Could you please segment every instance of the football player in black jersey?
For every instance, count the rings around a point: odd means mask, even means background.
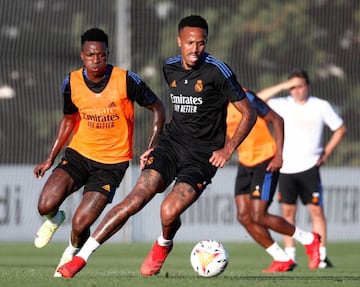
[[[162,233],[155,243],[140,269],[141,275],[148,276],[159,273],[161,268],[173,246],[173,239],[181,224],[180,215],[198,199],[216,173],[217,168],[222,168],[242,141],[247,135],[256,121],[256,112],[250,103],[231,69],[223,62],[217,59],[205,51],[208,33],[208,25],[205,19],[197,15],[192,15],[182,19],[179,24],[177,41],[182,55],[168,59],[163,68],[165,78],[170,90],[169,96],[172,103],[173,113],[170,121],[165,127],[154,149],[149,149],[140,158],[142,171],[135,186],[122,202],[111,209],[77,255],[68,263],[57,270],[65,277],[71,278],[84,267],[92,252],[119,230],[125,224],[129,217],[141,210],[157,193],[163,192],[175,179],[175,183],[161,204],[161,215]],[[227,106],[230,101],[242,115],[241,119],[232,138],[225,141]]]

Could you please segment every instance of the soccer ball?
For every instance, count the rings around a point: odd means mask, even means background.
[[[220,275],[226,268],[229,260],[227,251],[223,245],[219,242],[215,240],[204,240],[197,243],[194,247],[191,252],[190,259],[191,264],[196,273],[201,276],[206,277],[214,277]]]

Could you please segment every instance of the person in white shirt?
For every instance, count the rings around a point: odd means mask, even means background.
[[[326,161],[341,141],[346,133],[346,127],[342,119],[334,110],[328,101],[310,95],[310,82],[306,70],[296,68],[289,75],[288,80],[262,90],[257,95],[268,103],[270,107],[283,117],[285,125],[285,132],[283,152],[283,165],[280,171],[279,186],[279,200],[281,204],[282,216],[291,223],[295,225],[296,205],[298,197],[308,207],[314,231],[321,235],[320,255],[321,261],[318,268],[328,268],[333,266],[327,256],[326,249],[327,236],[326,223],[323,207],[323,192],[319,169]],[[285,250],[296,263],[296,249],[294,240],[290,237],[284,235],[284,242]],[[326,126],[333,132],[327,144],[322,143],[324,130]],[[289,89],[289,95],[284,97],[272,97]]]

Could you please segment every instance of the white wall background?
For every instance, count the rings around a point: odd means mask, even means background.
[[[197,241],[203,239],[212,238],[224,241],[243,241],[251,239],[244,229],[236,220],[236,212],[233,197],[233,189],[236,172],[236,167],[229,166],[219,170],[212,183],[197,202],[182,215],[183,225],[176,237],[176,241]],[[43,221],[37,211],[37,201],[42,187],[46,179],[35,179],[32,174],[33,166],[14,166],[2,165],[0,171],[0,241],[32,241],[36,231]],[[323,168],[322,172],[325,200],[325,210],[328,221],[328,241],[360,241],[360,191],[359,168]],[[159,194],[139,213],[129,220],[122,230],[113,237],[110,241],[154,241],[159,235],[161,231],[159,216],[159,207],[164,194]],[[67,199],[61,207],[66,211],[67,217],[66,221],[54,236],[54,241],[68,241],[70,230],[71,217],[81,197],[82,190]],[[119,188],[112,204],[119,202],[130,189],[138,176],[139,170],[137,166],[129,167],[127,176]],[[299,204],[297,226],[307,230],[311,230],[310,222],[306,208]],[[275,199],[270,209],[271,213],[279,213],[279,206]],[[276,239],[282,239],[278,234],[272,233]]]

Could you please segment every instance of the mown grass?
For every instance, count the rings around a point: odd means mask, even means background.
[[[151,277],[142,277],[139,273],[139,268],[152,243],[115,243],[105,244],[93,254],[85,268],[73,279],[54,278],[53,273],[62,252],[65,247],[65,243],[53,243],[42,249],[37,249],[30,243],[11,243],[1,242],[0,247],[0,287],[40,287],[44,286],[53,287],[61,286],[82,287],[128,287],[147,287],[151,286],[162,287],[242,286],[261,287],[269,286],[282,287],[302,287],[306,286],[313,287],[328,286],[335,287],[339,286],[354,287],[360,286],[360,243],[356,242],[338,243],[330,243],[328,247],[330,257],[336,267],[330,269],[310,271],[307,267],[307,260],[302,246],[298,247],[299,266],[293,271],[279,274],[264,274],[260,271],[267,267],[272,259],[256,243],[224,243],[230,255],[230,263],[223,274],[215,278],[203,278],[196,275],[190,266],[189,257],[191,249],[195,243],[176,243],[173,250],[159,275]]]

